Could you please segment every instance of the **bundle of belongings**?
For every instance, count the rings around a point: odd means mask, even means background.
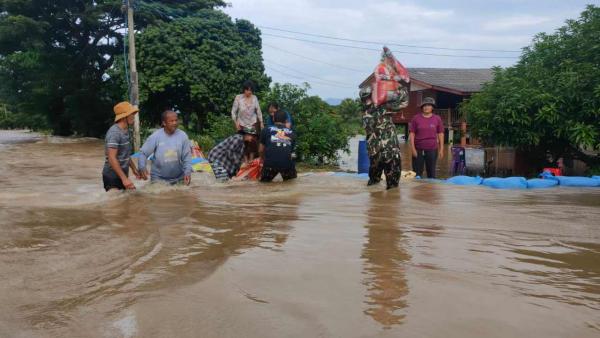
[[[393,55],[388,47],[383,47],[383,51],[381,60],[374,70],[374,74],[375,80],[371,88],[372,102],[377,107],[383,106],[388,111],[397,111],[408,106],[409,96],[409,89],[410,77],[408,71]]]
[[[260,180],[263,164],[262,158],[257,158],[242,165],[239,171],[236,176],[231,179],[238,181],[247,180]]]
[[[212,169],[209,163],[197,142],[193,140],[191,140],[192,164],[192,169],[196,172],[205,172],[212,173]]]

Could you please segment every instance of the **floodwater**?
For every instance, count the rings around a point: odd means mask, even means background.
[[[501,191],[478,187],[464,187],[405,181],[398,190],[385,191],[383,186],[366,188],[366,181],[322,174],[303,175],[294,182],[264,184],[249,182],[218,184],[209,176],[195,173],[192,187],[176,188],[139,184],[136,193],[103,193],[101,184],[102,144],[99,140],[38,137],[30,133],[1,131],[0,142],[0,337],[489,337],[600,337],[600,189],[559,188],[539,191]]]

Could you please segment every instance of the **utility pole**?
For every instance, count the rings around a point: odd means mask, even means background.
[[[129,58],[130,76],[130,103],[137,108],[139,108],[139,95],[138,76],[136,64],[135,36],[134,23],[134,10],[133,6],[135,0],[126,0],[128,23]],[[139,113],[135,114],[134,129],[134,151],[138,152],[141,144],[140,135],[140,124]]]

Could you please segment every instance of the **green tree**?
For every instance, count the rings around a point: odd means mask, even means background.
[[[185,125],[198,131],[206,127],[208,112],[223,116],[229,113],[235,95],[241,93],[241,86],[244,80],[251,79],[256,83],[259,91],[267,88],[270,80],[264,73],[264,67],[262,61],[260,32],[250,23],[244,20],[232,21],[230,17],[220,11],[208,10],[200,10],[192,17],[177,19],[152,26],[145,30],[138,39],[138,64],[140,71],[140,86],[142,107],[156,122],[161,111],[174,107],[182,111]],[[190,121],[194,121],[197,125],[191,126]]]
[[[570,20],[553,34],[538,34],[530,47],[525,48],[519,62],[515,66],[504,69],[496,68],[494,80],[485,86],[482,92],[475,95],[461,107],[466,113],[474,133],[486,143],[490,144],[514,146],[538,155],[539,165],[548,153],[556,160],[560,157],[569,157],[582,160],[593,167],[600,164],[600,114],[600,8],[590,4],[577,20]]]
[[[316,96],[311,96],[302,99],[298,105],[298,110],[295,116],[295,129],[298,135],[297,146],[298,153],[301,160],[321,165],[335,162],[338,150],[347,150],[348,144],[348,140],[353,133],[347,127],[343,120],[333,108],[320,98]]]
[[[297,153],[301,161],[319,164],[333,163],[336,159],[338,150],[347,150],[348,140],[353,132],[344,118],[332,107],[320,98],[316,96],[309,96],[308,91],[311,87],[306,83],[301,86],[286,83],[286,84],[274,83],[263,97],[263,102],[265,109],[269,102],[278,102],[281,108],[291,112],[297,137]]]
[[[261,108],[264,114],[266,114],[268,106],[271,102],[275,102],[279,104],[280,108],[289,112],[293,116],[298,110],[300,101],[308,97],[308,91],[310,87],[307,82],[300,86],[299,86],[288,83],[283,84],[279,83],[274,83],[264,95],[261,100]]]
[[[362,106],[359,98],[354,99],[347,98],[342,101],[339,106],[335,107],[338,111],[340,116],[344,121],[344,122],[352,132],[354,134],[363,134],[364,130],[362,124]]]
[[[113,91],[108,90],[107,75],[115,60],[123,51],[123,30],[125,26],[121,0],[70,1],[18,0],[0,0],[0,80],[3,84],[0,90],[0,100],[8,105],[16,114],[27,115],[30,120],[43,125],[30,127],[50,127],[55,133],[65,135],[73,133],[96,136],[102,134],[110,120],[115,99],[120,99],[123,93],[115,97]],[[198,0],[164,1],[146,1],[140,3],[138,14],[140,21],[135,23],[138,30],[143,30],[147,24],[172,20],[171,14],[176,12],[180,15],[192,15],[192,11],[226,5],[223,1]]]

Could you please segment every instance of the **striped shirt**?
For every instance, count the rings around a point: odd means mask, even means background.
[[[111,148],[117,149],[117,160],[119,161],[121,169],[128,175],[128,170],[131,153],[131,147],[128,129],[122,130],[116,123],[106,132],[105,143],[105,162],[103,170],[104,175],[110,174],[113,175],[117,175],[110,166],[108,159],[108,149]]]

